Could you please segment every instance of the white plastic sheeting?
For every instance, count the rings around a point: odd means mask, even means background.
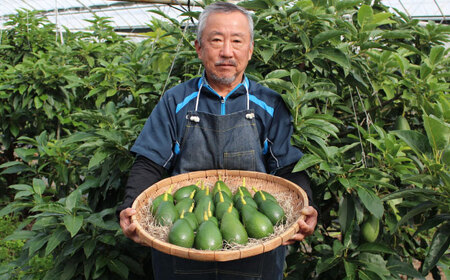
[[[111,25],[120,29],[127,29],[131,31],[138,28],[145,28],[153,17],[160,18],[157,14],[149,12],[149,10],[158,10],[172,17],[177,17],[183,9],[187,10],[187,6],[181,7],[175,4],[171,6],[163,4],[142,3],[121,1],[88,0],[4,0],[0,2],[0,29],[4,27],[8,14],[15,14],[17,9],[35,10],[42,11],[42,14],[47,16],[48,19],[59,26],[64,26],[74,31],[79,30],[85,30],[91,24],[85,19],[92,19],[96,15],[102,17],[109,17],[112,22]]]
[[[170,16],[176,18],[181,11],[175,8],[186,9],[186,6],[174,5],[172,6],[138,2],[95,0],[0,0],[0,29],[4,28],[4,24],[7,19],[7,15],[15,13],[17,9],[38,10],[59,27],[64,26],[74,31],[79,30],[84,30],[91,24],[85,19],[92,19],[94,14],[103,17],[109,17],[113,25],[119,30],[126,29],[132,33],[134,29],[145,28],[153,17],[159,17],[158,15],[148,12],[148,10],[157,9]],[[409,16],[423,20],[434,20],[438,22],[444,20],[448,23],[450,19],[450,0],[381,0],[386,5],[395,8]]]

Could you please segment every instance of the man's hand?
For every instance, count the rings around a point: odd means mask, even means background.
[[[309,206],[302,209],[301,214],[305,215],[305,219],[300,219],[298,220],[299,230],[291,239],[283,243],[283,245],[289,245],[294,243],[297,241],[301,241],[306,237],[313,234],[315,228],[317,224],[317,222],[318,212],[311,206]]]
[[[120,225],[122,229],[125,236],[131,239],[135,242],[141,244],[143,244],[136,231],[136,227],[137,227],[136,223],[132,223],[131,220],[131,216],[135,214],[136,214],[136,210],[132,208],[126,208],[120,212]]]

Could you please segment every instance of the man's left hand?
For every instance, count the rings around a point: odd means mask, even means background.
[[[301,241],[308,236],[312,235],[314,231],[317,224],[318,212],[311,206],[309,206],[302,209],[301,214],[305,216],[305,219],[299,219],[297,223],[298,223],[299,227],[299,231],[292,236],[292,238],[282,244],[285,245],[290,245],[296,242],[297,241]]]

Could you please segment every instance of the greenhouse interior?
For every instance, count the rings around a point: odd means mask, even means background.
[[[169,279],[236,279],[241,273],[254,279],[315,280],[450,280],[450,0],[230,0],[232,11],[215,10],[202,19],[201,12],[216,1],[166,0],[116,1],[100,0],[0,0],[0,280]],[[235,133],[226,140],[197,135],[225,134],[237,127],[245,127],[245,133]],[[236,69],[244,64],[231,78],[213,68]],[[231,128],[223,121],[242,116]],[[193,167],[181,169],[186,156]],[[204,118],[214,120],[213,126],[203,125]]]

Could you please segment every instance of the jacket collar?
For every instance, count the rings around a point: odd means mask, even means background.
[[[230,96],[235,93],[238,94],[246,94],[247,90],[249,90],[250,83],[247,77],[244,72],[243,81],[240,83],[223,98],[226,99]],[[203,73],[201,77],[198,82],[198,89],[203,88],[205,88],[209,91],[220,97],[220,96],[209,84],[206,78],[206,73],[204,70]]]

